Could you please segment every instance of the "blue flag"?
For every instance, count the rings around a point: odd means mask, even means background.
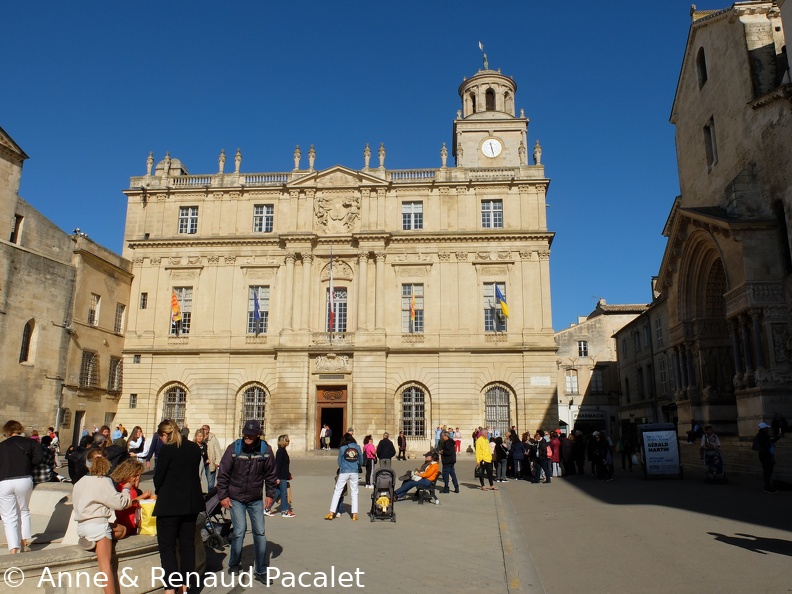
[[[254,289],[253,297],[254,301],[254,313],[255,335],[258,336],[259,332],[261,318],[259,301],[257,296],[258,290]]]

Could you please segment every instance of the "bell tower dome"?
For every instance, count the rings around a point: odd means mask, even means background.
[[[517,86],[514,80],[498,71],[485,69],[479,71],[472,77],[463,81],[458,90],[462,103],[462,107],[454,124],[453,154],[458,167],[512,167],[528,164],[521,161],[520,154],[525,155],[527,148],[527,125],[529,120],[521,113],[518,118],[515,108],[515,98]]]

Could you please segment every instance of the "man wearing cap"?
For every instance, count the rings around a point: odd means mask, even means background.
[[[771,437],[770,432],[770,426],[762,421],[758,426],[759,430],[753,442],[752,449],[758,452],[760,462],[762,466],[764,483],[764,491],[767,493],[777,493],[772,484],[772,475],[775,462],[775,448],[774,443],[782,436]]]
[[[438,462],[439,458],[438,454],[432,450],[424,454],[425,458],[424,469],[416,473],[416,478],[404,482],[395,492],[397,500],[402,498],[409,490],[415,487],[422,487],[429,488],[438,476],[440,471]]]
[[[220,461],[217,480],[217,488],[221,506],[226,509],[230,509],[233,528],[228,572],[233,574],[241,569],[241,557],[244,537],[247,529],[246,513],[250,520],[254,544],[254,575],[257,580],[266,584],[267,561],[266,554],[267,541],[264,529],[264,508],[268,509],[272,506],[276,491],[277,476],[274,457],[268,445],[260,438],[261,426],[258,420],[250,420],[245,423],[242,431],[243,437],[228,446]]]

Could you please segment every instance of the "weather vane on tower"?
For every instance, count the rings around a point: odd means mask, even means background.
[[[488,70],[488,60],[487,55],[484,51],[484,47],[482,42],[480,40],[479,43],[479,47],[482,52],[483,56],[483,68],[484,70]]]

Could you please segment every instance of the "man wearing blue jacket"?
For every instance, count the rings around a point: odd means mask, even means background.
[[[363,454],[351,433],[347,432],[341,439],[338,457],[339,472],[330,507],[330,513],[325,516],[325,520],[333,520],[344,486],[348,485],[351,496],[352,521],[358,520],[358,473],[364,462]]]

